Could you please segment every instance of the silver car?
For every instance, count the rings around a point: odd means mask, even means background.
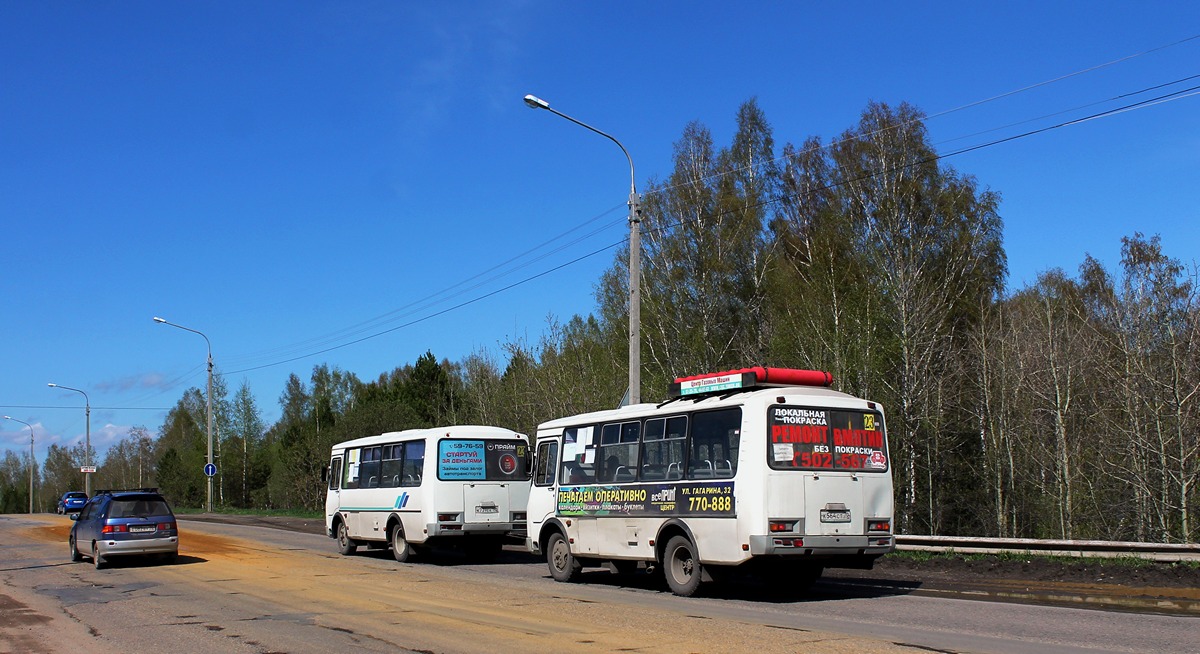
[[[98,491],[78,514],[70,515],[75,522],[70,532],[69,545],[71,560],[78,562],[86,556],[91,557],[96,568],[101,568],[111,557],[137,555],[155,555],[173,562],[178,555],[178,534],[176,518],[166,500],[153,488]]]

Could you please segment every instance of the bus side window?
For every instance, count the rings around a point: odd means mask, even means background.
[[[541,443],[538,447],[535,467],[534,484],[540,486],[553,486],[555,481],[555,473],[558,462],[558,442],[553,440]]]
[[[329,490],[337,490],[340,488],[341,476],[341,471],[342,457],[334,457],[331,461],[328,473],[328,486]]]
[[[688,477],[695,479],[718,478],[732,478],[736,473],[736,467],[740,442],[741,408],[728,409],[692,414],[691,453],[688,468]]]
[[[598,462],[596,455],[598,443],[592,439],[604,440],[599,429],[593,426],[565,428],[563,434],[562,465],[559,480],[559,485],[589,484],[597,482],[596,467]],[[619,440],[619,431],[610,431],[605,436],[611,440]]]
[[[360,474],[362,450],[358,448],[345,451],[344,472],[342,487],[346,489],[360,488]]]
[[[598,474],[600,482],[625,482],[637,480],[638,451],[640,438],[641,423],[637,421],[605,424],[602,429],[601,445],[597,456],[602,463]]]
[[[364,448],[362,452],[363,457],[360,469],[360,479],[364,481],[363,487],[370,488],[380,487],[381,461],[381,448],[377,446],[373,447]]]
[[[402,460],[403,444],[398,444],[384,445],[382,449],[382,472],[381,487],[397,487],[401,485]]]
[[[404,444],[401,486],[417,486],[421,485],[425,458],[425,441],[409,441]]]
[[[672,417],[646,420],[641,458],[642,479],[653,480],[661,479],[674,480],[682,478],[686,450],[687,416],[674,416]]]

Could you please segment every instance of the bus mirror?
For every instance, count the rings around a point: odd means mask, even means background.
[[[329,477],[329,465],[322,466],[320,479],[323,484],[328,483]]]
[[[534,467],[534,457],[532,448],[527,447],[525,451],[525,474],[527,479],[532,479]]]

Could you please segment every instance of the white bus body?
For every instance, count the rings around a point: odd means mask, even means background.
[[[640,562],[661,567],[674,593],[687,596],[695,592],[705,571],[711,579],[736,569],[765,567],[779,583],[800,589],[812,583],[826,567],[870,568],[877,557],[894,550],[892,476],[881,406],[825,387],[832,381],[825,372],[758,368],[679,379],[672,389],[677,398],[659,405],[643,404],[556,419],[538,426],[532,488],[528,506],[528,549],[545,554],[553,577],[561,581],[577,580],[581,566],[611,563],[619,571],[636,569]]]
[[[529,485],[528,476],[529,449],[527,436],[506,429],[481,426],[455,426],[385,433],[333,445],[327,477],[326,535],[337,540],[340,553],[352,554],[360,544],[377,549],[391,547],[397,561],[406,561],[415,549],[440,543],[460,546],[477,555],[492,555],[499,551],[506,536],[524,536]]]

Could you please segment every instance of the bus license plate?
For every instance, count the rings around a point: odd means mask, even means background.
[[[820,522],[851,522],[851,514],[849,510],[832,510],[822,509],[820,512]]]
[[[494,506],[477,506],[476,509],[478,514],[493,514],[498,513],[498,507]]]
[[[155,531],[156,527],[152,525],[142,525],[138,526],[129,526],[129,532],[134,533],[146,533]]]

